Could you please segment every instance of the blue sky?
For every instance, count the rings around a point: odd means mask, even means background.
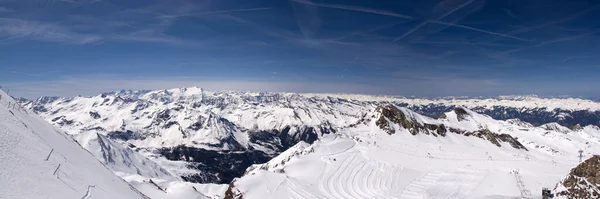
[[[383,94],[411,96],[486,96],[510,94],[597,96],[600,91],[600,56],[595,56],[600,48],[600,2],[572,0],[420,0],[405,1],[263,0],[252,1],[230,0],[34,0],[0,0],[0,84],[17,96],[32,97],[43,95],[93,95],[100,92],[124,89],[161,89],[178,87],[197,86],[213,90],[233,90]]]

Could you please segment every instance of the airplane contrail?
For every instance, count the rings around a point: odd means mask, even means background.
[[[429,23],[434,23],[439,24],[456,27],[466,29],[475,31],[489,34],[503,37],[510,38],[523,41],[532,41],[530,40],[529,40],[513,36],[495,32],[489,31],[471,27],[469,26],[452,23],[444,22],[436,20],[429,20]]]
[[[334,4],[330,4],[316,3],[308,1],[300,0],[289,0],[291,1],[314,6],[331,8],[338,9],[348,10],[360,12],[370,13],[388,16],[392,16],[397,17],[408,19],[414,19],[414,17],[409,16],[396,13],[388,11],[378,10],[368,8],[353,6],[342,5]],[[444,22],[437,20],[428,20],[427,23],[434,23],[461,28],[475,31],[490,34],[523,41],[531,41],[529,40],[504,34],[484,30],[475,28],[469,26],[452,23]]]
[[[419,24],[404,34],[396,38],[389,43],[393,43],[411,34],[416,31],[420,28],[426,25],[429,21],[430,20],[428,20]],[[469,1],[464,3],[450,11],[441,16],[436,19],[439,20],[440,20],[451,14],[464,7],[473,2],[475,0],[471,0]]]
[[[390,43],[393,43],[411,34],[417,30],[421,27],[427,24],[428,22],[429,21],[425,21],[421,23],[416,26],[412,29],[400,36],[391,41]]]
[[[510,45],[504,44],[488,43],[476,42],[478,43],[472,42],[464,42],[446,41],[419,41],[417,42],[411,42],[409,43],[418,44],[453,44],[472,45],[489,46],[493,46],[512,47],[521,47],[523,46]]]
[[[244,12],[255,11],[268,10],[272,8],[264,7],[262,8],[255,8],[241,9],[223,10],[204,12],[200,13],[196,13],[180,15],[164,15],[156,17],[158,18],[177,18],[182,17],[197,16],[213,14],[231,13],[234,12]]]
[[[538,47],[543,45],[561,42],[576,39],[585,36],[593,34],[600,32],[600,30],[595,30],[597,31],[593,31],[572,36],[560,38],[554,40],[542,42],[534,45],[528,46],[523,48],[506,51],[500,54],[505,54],[505,55],[520,51],[532,48]]]
[[[291,1],[308,5],[312,5],[313,6],[330,8],[346,10],[361,12],[377,14],[382,15],[395,17],[407,19],[413,19],[414,17],[397,13],[389,11],[367,8],[355,6],[341,5],[335,4],[317,3],[308,1],[300,0],[289,0]]]
[[[506,34],[510,35],[514,35],[528,32],[542,28],[549,26],[554,25],[565,22],[573,20],[580,16],[585,14],[593,10],[598,8],[598,6],[593,6],[583,11],[577,13],[569,17],[562,19],[550,22],[543,24],[538,25],[530,27],[527,27],[509,32]]]
[[[436,19],[439,20],[440,20],[460,9],[472,3],[475,0],[471,0],[469,1],[464,3],[447,13],[443,15]]]

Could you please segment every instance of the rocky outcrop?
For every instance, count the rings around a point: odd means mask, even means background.
[[[457,107],[452,110],[456,113],[458,121],[462,121],[466,119],[469,114],[465,109],[460,107]]]
[[[600,156],[596,155],[588,159],[571,170],[569,174],[559,183],[555,189],[556,195],[569,198],[600,198]]]
[[[500,134],[492,132],[488,129],[484,129],[476,131],[468,132],[455,129],[451,129],[450,131],[455,133],[464,135],[465,136],[474,136],[479,138],[484,139],[499,147],[502,147],[501,142],[505,142],[511,145],[513,148],[527,150],[527,148],[523,145],[515,138],[510,135],[506,134]]]
[[[379,117],[376,122],[376,125],[385,131],[390,135],[395,133],[395,129],[393,128],[393,124],[399,125],[405,129],[409,130],[412,135],[416,135],[419,133],[423,133],[428,135],[439,136],[445,136],[447,131],[446,127],[442,124],[431,124],[418,122],[416,119],[407,117],[405,112],[393,105],[389,105],[385,106],[380,106],[375,110],[379,113]]]
[[[234,186],[235,180],[233,180],[229,185],[229,186],[224,195],[224,199],[242,199],[243,197],[242,195],[236,187],[235,189],[235,184]]]
[[[389,105],[385,106],[379,106],[376,110],[380,117],[376,121],[376,125],[389,134],[394,134],[396,130],[393,126],[397,125],[408,130],[412,135],[416,135],[419,133],[436,136],[446,136],[447,131],[460,135],[477,137],[488,141],[497,146],[500,147],[502,142],[507,143],[513,148],[526,150],[528,149],[515,138],[508,134],[501,134],[495,133],[487,129],[483,129],[475,131],[468,131],[460,129],[446,127],[444,124],[434,124],[417,121],[414,117],[409,117],[410,113],[411,112],[405,111],[393,105]],[[459,121],[464,120],[470,115],[464,108],[456,108],[452,111],[456,113]],[[442,114],[441,119],[447,118],[445,114]]]

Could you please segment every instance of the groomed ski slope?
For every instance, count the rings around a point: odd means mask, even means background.
[[[39,198],[68,199],[86,198],[93,199],[122,199],[148,198],[136,190],[123,180],[114,174],[89,153],[78,145],[70,136],[58,131],[52,126],[36,115],[12,106],[16,102],[2,91],[0,93],[0,199],[35,199]],[[52,153],[46,162],[46,159],[52,150]]]
[[[470,150],[459,146],[440,149],[431,145],[416,146],[405,142],[398,145],[382,140],[378,141],[379,147],[358,142],[348,138],[330,137],[331,141],[317,143],[314,147],[314,153],[290,161],[283,169],[283,173],[257,170],[237,181],[235,186],[243,190],[243,198],[408,198],[510,198],[522,196],[512,171],[519,169],[526,187],[532,193],[540,193],[543,187],[551,187],[562,178],[571,166],[566,161],[555,165],[543,160],[526,160],[524,156],[512,156],[520,153],[506,153],[496,150],[491,146],[485,150]],[[492,160],[488,159],[491,154]]]
[[[448,133],[447,137],[436,137],[420,134],[414,136],[404,129],[390,136],[374,126],[368,125],[342,132],[338,135],[326,135],[312,145],[301,143],[290,149],[266,164],[252,166],[242,178],[235,180],[234,187],[245,199],[262,198],[433,198],[541,198],[541,191],[543,187],[552,188],[578,163],[577,152],[581,146],[587,153],[595,154],[599,152],[600,131],[588,128],[578,132],[563,133],[550,131],[540,128],[531,128],[526,132],[519,132],[516,125],[511,125],[503,121],[489,121],[480,115],[473,115],[470,121],[486,122],[491,129],[499,130],[517,137],[528,146],[529,151],[516,149],[504,144],[501,148],[481,139]],[[460,125],[452,120],[452,115],[448,114],[450,124]],[[548,147],[558,151],[554,153],[547,152]],[[468,128],[469,124],[460,124]]]

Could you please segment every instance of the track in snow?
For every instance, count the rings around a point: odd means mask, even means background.
[[[89,199],[92,195],[92,188],[95,188],[95,185],[89,185],[87,189],[86,194],[80,199]]]
[[[486,173],[487,172],[470,169],[462,168],[447,173],[441,172],[435,172],[423,173],[413,170],[407,173],[402,166],[381,162],[369,160],[360,155],[360,153],[354,152],[344,156],[337,156],[335,161],[331,162],[320,177],[317,185],[319,193],[310,192],[308,188],[301,188],[304,187],[288,179],[285,183],[292,194],[294,198],[371,198],[375,199],[384,198],[464,198],[481,183]]]

